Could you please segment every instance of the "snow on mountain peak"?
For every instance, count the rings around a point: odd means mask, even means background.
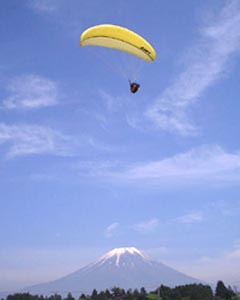
[[[147,260],[147,257],[140,251],[134,247],[124,247],[122,248],[116,248],[110,251],[100,258],[99,262],[103,263],[104,262],[108,259],[115,257],[116,257],[116,265],[119,266],[120,257],[125,254],[129,254],[141,256],[144,260]]]
[[[134,247],[125,247],[121,248],[116,248],[108,252],[105,256],[111,257],[117,255],[115,256],[120,256],[126,253],[133,254],[137,254],[143,257],[145,257],[142,252],[137,249]]]

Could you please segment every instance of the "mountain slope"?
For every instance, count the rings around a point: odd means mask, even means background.
[[[131,289],[145,287],[147,290],[156,288],[162,284],[170,286],[180,285],[190,283],[199,283],[200,281],[175,270],[159,262],[151,260],[140,251],[135,248],[131,247],[129,248],[118,248],[111,251],[101,257],[98,261],[64,277],[51,282],[33,286],[24,290],[33,293],[48,295],[54,292],[64,295],[69,292],[78,296],[82,293],[91,293],[95,287],[98,291],[117,286],[126,289],[133,288]]]

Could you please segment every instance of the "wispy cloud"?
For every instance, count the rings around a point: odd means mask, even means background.
[[[144,234],[144,235],[152,233],[156,231],[159,225],[159,220],[156,218],[152,218],[152,219],[141,222],[134,224],[130,224],[125,226],[121,226],[121,233],[124,234],[125,234],[131,230],[132,230],[136,233],[137,232],[140,234]],[[117,222],[115,222],[111,224],[105,229],[104,234],[106,238],[111,238],[119,234],[120,232],[120,224]],[[160,250],[160,249],[161,248],[157,249]]]
[[[177,222],[187,224],[198,223],[203,221],[203,217],[201,212],[191,212],[187,214],[181,216],[176,219]]]
[[[170,179],[188,180],[190,182],[197,180],[219,179],[220,180],[233,180],[240,179],[240,153],[228,153],[218,146],[205,145],[205,146],[194,148],[187,152],[175,155],[175,156],[158,161],[138,165],[131,167],[126,171],[125,176],[134,179],[160,179],[164,181]]]
[[[102,178],[113,177],[117,176],[120,165],[120,162],[116,161],[97,161],[93,160],[95,161],[80,161],[76,164],[74,166],[74,170],[75,168],[78,172],[79,176],[90,177],[95,177]]]
[[[91,176],[100,178],[102,180],[117,180],[117,182],[124,182],[133,183],[142,180],[150,182],[165,183],[170,184],[180,182],[186,184],[209,182],[239,182],[240,178],[240,153],[229,153],[217,145],[204,145],[176,155],[156,161],[131,164],[107,161],[108,162],[93,162],[83,163],[79,166],[79,170],[83,169],[82,176]]]
[[[122,98],[118,96],[113,96],[106,92],[106,91],[101,90],[100,89],[99,94],[106,108],[109,113],[114,113],[118,112],[121,107],[122,107],[123,103]]]
[[[140,233],[145,234],[151,233],[155,231],[159,225],[159,220],[155,218],[144,222],[142,222],[132,225],[132,228]]]
[[[58,7],[58,5],[60,1],[52,0],[51,1],[47,0],[40,0],[42,1],[34,0],[30,0],[27,2],[29,7],[33,9],[37,12],[44,13],[51,13],[55,11]]]
[[[228,258],[233,258],[234,259],[235,258],[240,260],[240,245],[239,247],[234,249],[230,252],[228,254]]]
[[[169,247],[163,246],[159,246],[161,247],[149,248],[144,250],[144,252],[146,252],[149,256],[150,257],[157,257],[158,255],[162,255],[161,256],[165,254],[169,253],[170,249],[167,248]]]
[[[115,223],[110,224],[106,229],[104,233],[105,235],[105,237],[110,238],[114,236],[117,232],[117,231],[119,228],[120,224],[117,222],[113,222]]]
[[[11,80],[7,87],[7,91],[9,95],[2,101],[2,106],[7,109],[17,109],[21,108],[30,109],[36,109],[41,107],[52,106],[57,104],[59,99],[59,92],[58,85],[53,81],[49,79],[39,76],[30,74],[32,75],[26,75],[20,76]]]
[[[177,133],[183,135],[195,135],[198,130],[189,117],[188,110],[202,95],[205,91],[224,75],[226,74],[226,66],[229,61],[240,49],[240,1],[227,1],[226,4],[212,22],[200,29],[201,36],[196,44],[192,46],[185,58],[186,65],[184,69],[170,86],[166,88],[164,92],[160,95],[153,105],[147,110],[146,115],[152,121],[160,128],[164,130]]]
[[[49,128],[44,127],[35,125],[28,125],[22,124],[18,125],[7,125],[3,123],[0,123],[0,145],[6,145],[6,153],[7,157],[11,158],[21,156],[35,154],[48,154],[65,156],[72,155],[75,141],[71,138]]]
[[[221,279],[227,284],[235,285],[239,285],[239,281],[236,280],[240,277],[240,272],[238,267],[240,263],[240,247],[233,247],[218,255],[212,256],[204,256],[195,261],[187,260],[180,263],[176,263],[176,267],[180,270],[197,278],[201,278],[207,282],[212,282],[216,283],[219,278],[219,274],[221,274]]]
[[[240,214],[240,200],[236,200],[234,201],[231,199],[219,200],[219,199],[210,203],[210,208],[211,212],[213,209],[215,213],[222,216],[222,218],[229,217],[231,218]],[[240,247],[240,244],[239,245]]]

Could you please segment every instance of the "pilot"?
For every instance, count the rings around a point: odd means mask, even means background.
[[[140,86],[139,84],[134,82],[132,84],[130,81],[130,89],[131,93],[136,93],[138,90]]]

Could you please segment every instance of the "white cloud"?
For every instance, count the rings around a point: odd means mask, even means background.
[[[203,218],[202,213],[200,212],[191,212],[189,213],[184,215],[177,218],[176,221],[182,223],[186,224],[190,224],[195,223],[202,222]]]
[[[219,199],[211,202],[210,204],[210,208],[212,211],[213,209],[216,214],[221,215],[225,218],[226,217],[231,217],[238,216],[240,213],[240,200],[238,200],[232,201],[231,197],[230,199],[220,200]]]
[[[99,178],[102,180],[116,180],[118,183],[123,182],[133,183],[139,181],[144,181],[168,184],[179,183],[187,184],[207,182],[222,183],[232,183],[239,182],[240,178],[240,153],[229,153],[223,150],[220,146],[214,145],[204,145],[176,155],[156,161],[131,164],[127,164],[116,162],[107,161],[105,162],[88,162],[87,164],[83,162],[77,169],[82,170],[82,176],[89,176]]]
[[[234,241],[233,248],[229,251],[226,253],[226,257],[229,259],[238,259],[240,264],[240,239],[238,239]]]
[[[240,5],[239,1],[228,1],[226,5],[212,23],[200,29],[201,37],[197,43],[190,50],[186,58],[186,64],[185,69],[175,80],[158,98],[152,106],[146,111],[146,116],[160,128],[164,130],[177,133],[183,135],[195,135],[198,130],[189,118],[188,109],[201,97],[204,92],[226,73],[226,65],[231,57],[240,50]]]
[[[234,259],[235,258],[240,260],[240,246],[238,249],[234,249],[233,251],[228,254],[228,256],[231,260],[233,258]]]
[[[65,136],[59,132],[53,130],[49,128],[44,127],[35,125],[28,125],[22,124],[18,125],[7,125],[3,123],[0,123],[0,145],[6,145],[6,151],[9,158],[20,156],[35,154],[48,154],[66,156],[71,155],[73,150],[74,142],[70,137]]]
[[[240,248],[233,248],[220,255],[212,257],[205,256],[200,258],[196,261],[192,261],[188,260],[176,263],[176,267],[180,270],[197,278],[204,280],[208,282],[216,283],[219,279],[223,280],[227,284],[232,285],[239,285],[238,279],[240,275],[240,268],[238,267],[240,264]]]
[[[20,108],[35,109],[42,107],[52,106],[58,104],[59,92],[57,84],[53,81],[49,79],[35,75],[23,75],[25,76],[20,76],[11,80],[7,88],[9,96],[3,100],[3,107],[7,109],[16,109]]]
[[[109,238],[113,237],[116,233],[120,225],[118,222],[115,222],[111,224],[106,228],[105,232],[105,236],[108,238]]]
[[[93,177],[104,178],[117,176],[117,174],[120,164],[120,162],[116,161],[80,161],[76,164],[74,164],[73,168],[77,170],[79,175],[79,176],[88,177]]]
[[[240,180],[240,154],[226,153],[221,147],[205,145],[205,146],[194,148],[187,152],[180,154],[178,154],[172,157],[161,160],[129,167],[125,174],[125,176],[131,179],[156,179],[164,181],[171,179],[169,178],[183,180],[187,183],[196,180],[206,180],[210,179],[221,180]]]
[[[36,0],[29,0],[28,3],[29,7],[36,11],[36,12],[45,13],[51,13],[57,10],[60,0],[56,1],[57,0],[40,0],[42,1]]]
[[[102,90],[100,91],[99,92],[100,96],[103,101],[104,104],[106,108],[108,113],[114,113],[118,112],[121,108],[123,104],[121,97],[113,96],[106,92]]]
[[[148,253],[149,257],[153,257],[151,258],[158,257],[154,259],[157,260],[159,255],[163,256],[164,254],[168,254],[170,250],[165,246],[161,246],[159,247],[153,248],[149,248],[144,250],[145,253]]]
[[[133,225],[132,228],[137,231],[143,234],[147,234],[155,231],[159,225],[159,220],[155,218],[144,222],[138,223]]]

